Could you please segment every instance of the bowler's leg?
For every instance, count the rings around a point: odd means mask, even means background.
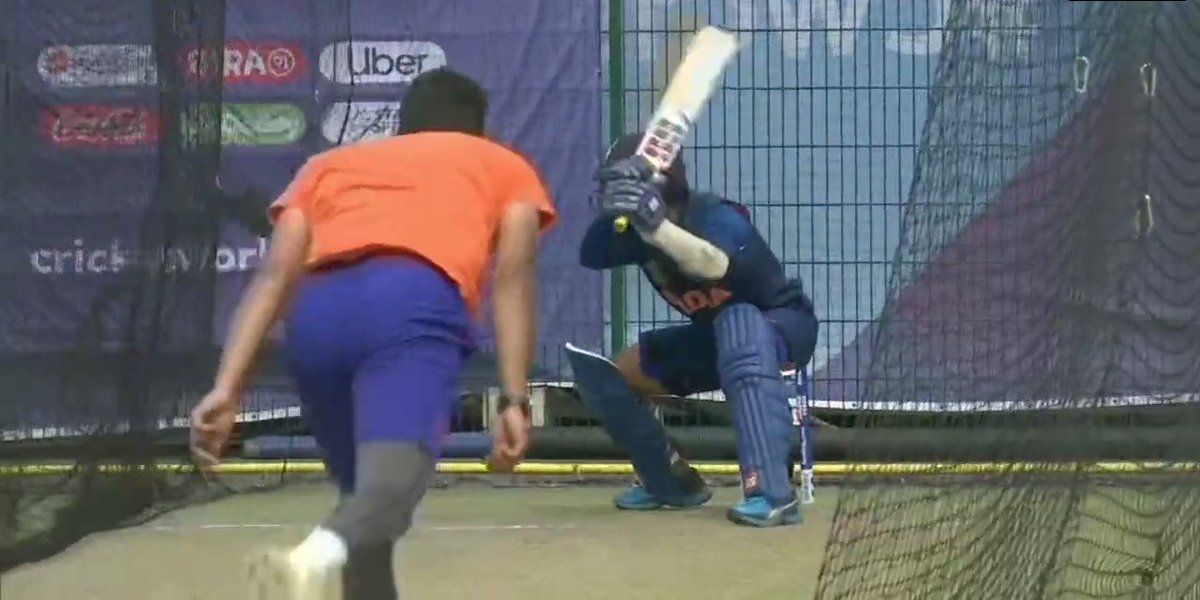
[[[321,288],[322,280],[309,286],[296,300],[292,315],[287,322],[286,349],[288,368],[300,397],[304,422],[320,449],[327,471],[343,494],[353,490],[355,471],[353,372],[340,350],[344,345],[345,332],[331,324],[339,318],[327,299],[331,294]]]
[[[301,371],[293,366],[292,372],[301,399],[303,420],[316,441],[327,471],[341,493],[348,493],[354,488],[355,475],[354,406],[350,374],[333,371]]]
[[[393,554],[395,543],[410,529],[416,508],[423,497],[434,469],[435,459],[418,444],[399,442],[369,442],[358,445],[357,489],[344,500],[338,510],[326,521],[325,526],[344,540],[347,548],[347,560],[342,571],[343,597],[347,600],[394,600],[398,597],[393,569]]]
[[[348,560],[343,570],[343,588],[346,600],[394,600],[397,596],[392,565],[393,544],[410,530],[415,510],[423,497],[433,473],[440,442],[456,398],[457,381],[463,358],[462,346],[449,341],[425,338],[402,344],[379,353],[364,362],[355,375],[355,436],[357,443],[356,479],[354,488],[326,523],[326,527],[344,540],[348,550]]]
[[[287,349],[289,367],[301,398],[304,419],[319,447],[328,472],[336,483],[343,498],[354,490],[355,483],[356,448],[354,438],[355,409],[352,388],[352,373],[339,349],[343,347],[342,332],[333,326],[327,299],[332,294],[308,293],[299,296],[288,324]],[[251,598],[258,600],[333,600],[341,596],[335,571],[345,560],[345,545],[332,533],[319,526],[303,544],[293,550],[267,549],[252,556],[249,566],[252,583]]]

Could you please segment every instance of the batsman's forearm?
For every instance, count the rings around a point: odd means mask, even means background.
[[[243,390],[262,345],[269,331],[281,313],[293,284],[282,274],[261,273],[255,280],[236,310],[232,325],[223,350],[214,387],[239,393]]]
[[[681,270],[694,277],[715,281],[724,277],[729,267],[729,257],[721,250],[707,241],[698,237],[669,221],[664,221],[652,232],[638,232],[643,239],[661,250],[673,259]]]
[[[498,280],[493,295],[494,326],[496,334],[497,354],[502,390],[509,395],[524,396],[528,389],[528,373],[533,361],[536,341],[537,288],[536,266],[519,273],[508,274]]]

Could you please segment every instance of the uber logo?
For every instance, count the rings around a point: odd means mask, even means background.
[[[447,61],[444,50],[435,43],[426,41],[352,41],[333,44],[323,49],[319,58],[319,67],[322,74],[332,82],[342,84],[385,84],[410,82],[423,72],[445,66]]]

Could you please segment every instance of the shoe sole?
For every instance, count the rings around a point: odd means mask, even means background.
[[[799,513],[788,514],[784,513],[773,518],[763,519],[758,519],[745,515],[730,508],[726,513],[728,520],[738,525],[760,528],[766,528],[795,525],[803,523],[803,516]]]
[[[637,512],[646,512],[664,509],[667,506],[658,504],[650,505],[640,505],[636,506],[630,505],[624,505],[614,502],[614,506],[619,510]]]
[[[333,585],[333,577],[317,574],[306,577],[295,572],[286,551],[275,549],[267,549],[259,552],[252,556],[247,565],[251,589],[250,599],[255,600],[341,600],[340,588]]]
[[[708,491],[703,494],[703,499],[695,502],[681,505],[667,504],[643,505],[639,506],[623,505],[616,501],[613,504],[617,509],[627,511],[643,511],[666,510],[683,511],[697,509],[702,507],[710,501],[713,495],[711,491]]]

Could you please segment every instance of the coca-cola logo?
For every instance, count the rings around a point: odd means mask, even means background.
[[[194,49],[186,53],[183,59],[184,70],[192,81],[205,82],[217,81],[218,73],[222,74],[225,83],[282,83],[294,81],[307,71],[308,63],[301,47],[294,44],[250,42],[230,42],[221,50],[210,50]]]
[[[60,146],[92,146],[103,147],[139,145],[155,141],[158,136],[157,114],[151,108],[132,106],[103,106],[82,105],[57,107],[45,110],[42,116],[42,130],[44,135],[52,144]]]

